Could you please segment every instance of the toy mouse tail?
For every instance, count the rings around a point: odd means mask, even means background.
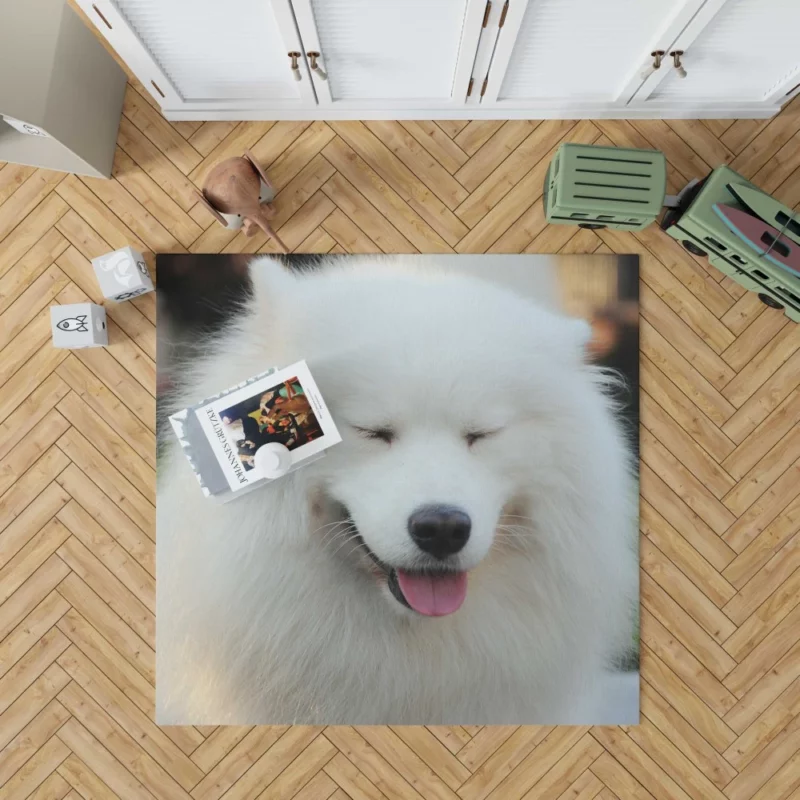
[[[255,220],[265,233],[273,239],[283,253],[289,253],[289,250],[285,244],[280,238],[272,227],[268,220],[263,217],[263,215],[259,215]]]

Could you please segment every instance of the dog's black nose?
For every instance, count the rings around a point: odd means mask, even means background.
[[[461,550],[469,539],[471,528],[471,520],[467,513],[457,507],[444,505],[431,505],[422,507],[411,514],[408,520],[408,530],[412,539],[423,550],[438,559],[443,559]]]

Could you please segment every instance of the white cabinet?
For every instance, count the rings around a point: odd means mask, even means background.
[[[396,108],[437,109],[463,104],[485,7],[485,0],[291,0],[307,60],[318,52],[317,63],[324,72],[314,71],[312,78],[319,106],[333,110],[340,108],[358,109],[387,108],[387,103]]]
[[[302,47],[295,25],[289,0],[130,0],[81,0],[82,7],[145,86],[165,110],[202,115],[208,112],[244,109],[273,109],[277,112],[313,107],[316,102],[304,59],[298,61],[299,81],[291,68],[290,51],[300,52]]]
[[[781,103],[800,88],[800,44],[797,39],[800,28],[800,0],[709,0],[698,16],[669,46],[669,51],[682,51],[681,60],[687,75],[682,80],[675,69],[660,71],[635,95],[634,104],[650,103],[663,105],[682,104],[699,112],[712,103]]]
[[[689,21],[704,0],[635,0],[605,0],[588,3],[584,0],[510,0],[510,13],[499,35],[483,102],[511,108],[522,106],[544,108],[581,105],[624,106],[641,83],[639,74],[660,41],[676,35]]]
[[[76,0],[172,119],[512,118],[675,117],[769,117],[800,90],[800,52],[795,36],[800,27],[800,0],[440,0],[149,0]]]

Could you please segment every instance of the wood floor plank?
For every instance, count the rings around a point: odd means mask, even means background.
[[[387,184],[383,180],[357,153],[344,142],[337,138],[323,150],[324,157],[371,203],[421,252],[450,252],[450,247],[440,235]]]
[[[647,572],[642,571],[641,580],[642,597],[647,600],[646,609],[691,653],[720,681],[735,668],[736,663],[718,643],[666,591],[653,580]],[[681,689],[685,689],[684,683],[680,681]]]
[[[64,179],[64,174],[42,169],[38,169],[20,185],[18,189],[0,206],[0,240],[5,239],[9,233],[17,227],[18,223],[22,220],[42,202]]]
[[[460,752],[472,739],[462,726],[436,726],[431,725],[426,726],[427,730],[449,750],[454,755]]]
[[[0,786],[7,785],[8,780],[42,747],[47,743],[58,730],[69,718],[69,712],[62,706],[58,700],[51,700],[17,735],[12,741],[7,744],[0,755]]]
[[[70,678],[57,664],[53,663],[5,710],[0,718],[0,748],[5,748],[56,696],[63,687],[69,682]]]
[[[155,110],[135,88],[129,85],[125,94],[123,105],[123,114],[163,153],[186,175],[203,160],[201,155]]]
[[[121,149],[117,147],[112,170],[112,175],[127,192],[147,210],[155,220],[159,220],[183,247],[187,247],[202,233],[203,229],[175,201],[129,156]]]
[[[72,720],[78,722],[87,733],[102,744],[112,758],[125,768],[143,787],[155,797],[170,800],[188,800],[189,796],[161,765],[141,749],[135,740],[107,714],[105,710],[82,689],[76,682],[72,681],[58,696],[60,702],[72,715]],[[84,733],[78,743],[80,748],[86,737]],[[120,770],[115,768],[115,773]]]
[[[288,730],[288,726],[259,726],[254,728],[217,763],[194,788],[190,793],[195,800],[219,800],[282,736]]]
[[[50,228],[19,260],[14,269],[5,273],[0,281],[0,315],[4,312],[25,290],[32,282],[42,274],[68,246],[66,239],[54,228]]]
[[[74,644],[59,659],[59,665],[124,729],[139,742],[140,746],[174,777],[177,782],[187,791],[197,784],[204,774],[129,698],[85,655]]]
[[[114,213],[107,209],[103,200],[94,193],[84,181],[70,174],[56,189],[58,193],[82,219],[85,224],[110,245],[105,251],[130,245],[141,251],[149,250],[148,246]],[[124,203],[117,207],[124,214]]]
[[[517,766],[524,761],[547,736],[552,728],[540,727],[536,728],[523,726],[516,729],[474,773],[459,791],[459,796],[466,800],[485,800],[501,782],[514,772]]]
[[[36,752],[11,779],[3,789],[9,798],[17,797],[24,798],[34,793],[62,763],[70,755],[70,751],[57,736],[53,736],[45,743]]]
[[[723,715],[736,705],[736,697],[724,686],[719,678],[708,669],[703,664],[685,645],[670,635],[669,631],[649,609],[643,609],[641,617],[641,637],[656,656],[680,678],[687,687],[718,715]],[[726,662],[718,672],[720,676],[736,662]],[[655,608],[655,614],[663,613],[663,609]],[[655,590],[651,585],[650,590],[655,594]],[[666,604],[659,604],[666,608]]]
[[[679,680],[675,674],[654,654],[645,645],[642,649],[642,659],[648,663],[652,680],[647,680],[653,686],[657,685],[658,691],[718,752],[724,751],[736,738],[735,733],[704,703]]]
[[[739,444],[759,426],[800,384],[800,352],[796,352],[762,384],[758,391],[753,393],[725,423],[722,428],[727,436]]]
[[[0,275],[4,275],[15,266],[56,223],[69,211],[69,206],[53,191],[27,216],[23,218],[15,228],[0,241]]]
[[[736,593],[736,589],[723,578],[705,558],[680,535],[646,500],[642,499],[640,506],[640,529],[668,558],[676,566],[718,607],[723,607]]]
[[[0,348],[4,348],[18,333],[24,329],[34,315],[42,312],[68,283],[68,278],[54,263],[35,280],[26,289],[3,313],[0,317]]]
[[[75,573],[121,618],[153,649],[155,639],[155,623],[154,616],[148,608],[75,537],[70,537],[58,551],[58,558]],[[59,577],[58,584],[66,576],[63,572]]]
[[[111,243],[115,247],[120,247],[118,235],[125,235],[130,230],[144,246],[140,249],[158,252],[185,252],[185,249],[166,227],[115,178],[108,180],[83,177],[80,181],[118,218],[111,221],[116,235]]]
[[[555,153],[555,147],[543,154],[534,167],[526,172],[522,171],[523,178],[518,171],[513,179],[513,187],[502,193],[502,198],[494,205],[487,209],[489,197],[484,202],[480,212],[482,217],[461,240],[456,247],[457,251],[464,253],[485,251],[527,208],[541,196],[543,189],[543,181],[549,160]],[[598,138],[599,131],[591,122],[583,121],[566,132],[565,140],[588,144]],[[542,133],[543,123],[530,136],[535,137]],[[460,216],[464,219],[465,210],[460,207]],[[504,164],[511,166],[508,158]],[[480,187],[470,198],[480,191]]]
[[[529,171],[552,151],[553,145],[575,128],[575,122],[559,121],[544,121],[530,132],[519,146],[474,188],[470,196],[455,212],[468,226],[473,227],[505,197]]]
[[[436,121],[436,123],[452,140],[469,124],[469,120],[462,120],[456,119],[454,120],[444,120]]]
[[[491,137],[497,131],[503,126],[503,120],[496,120],[488,122],[477,121],[473,120],[468,122],[461,131],[453,137],[456,144],[470,156],[477,152]]]
[[[371,132],[362,123],[352,122],[330,123],[334,131],[415,211],[452,247],[467,233],[467,228],[435,194],[421,181]]]
[[[8,163],[0,168],[0,206],[35,172],[35,167],[25,165]]]
[[[339,752],[324,735],[320,735],[315,738],[259,795],[259,800],[281,800],[288,797],[296,797],[298,793],[308,782],[309,778],[325,767],[328,762]]]
[[[449,208],[453,209],[466,199],[468,192],[459,182],[408,133],[400,123],[381,120],[365,122],[367,128],[385,145]]]
[[[466,188],[472,192],[497,169],[508,157],[512,156],[521,144],[537,126],[539,122],[523,120],[508,120],[461,167],[455,174],[455,178]]]
[[[412,121],[408,120],[400,123],[440,164],[452,174],[456,172],[470,157],[433,121]]]
[[[691,608],[690,616],[715,640],[720,643],[727,639],[735,630],[735,626],[663,553],[647,537],[642,537],[640,548],[640,557],[643,567],[658,585],[680,605],[685,608]]]
[[[650,730],[654,728],[663,733],[668,742],[682,753],[719,789],[723,788],[736,776],[736,769],[722,756],[656,691],[647,682],[643,682],[641,689],[641,702],[642,714],[651,725],[644,724],[635,728],[628,728],[627,732],[636,741],[651,736]],[[676,769],[673,774],[680,775],[681,770]]]
[[[59,730],[58,737],[70,750],[78,758],[104,783],[115,796],[137,800],[155,800],[154,796],[119,763],[108,751],[74,716]]]
[[[772,557],[724,608],[726,615],[741,626],[724,644],[725,649],[737,659],[744,657],[772,626],[778,622],[800,601],[795,592],[800,576],[797,571],[800,564],[800,537],[796,535]]]
[[[92,483],[78,469],[65,473],[62,486],[67,487],[75,498],[65,505],[58,513],[58,520],[94,553],[136,597],[153,611],[155,606],[154,554],[151,540],[144,536],[120,515],[112,516],[108,509],[98,510],[97,505],[105,499],[83,486],[84,482]],[[98,500],[97,504],[91,503],[90,499]],[[120,530],[123,526],[131,530]],[[115,532],[113,537],[107,530]],[[120,522],[119,527],[112,522]],[[79,503],[86,503],[86,508]]]
[[[74,795],[84,798],[90,797],[94,800],[117,800],[119,796],[113,791],[82,761],[72,753],[59,767],[58,774],[74,788],[68,797],[68,800]]]
[[[189,143],[203,156],[208,155],[233,129],[237,124],[232,121],[209,121],[201,124],[188,138]]]
[[[704,484],[717,499],[730,495],[736,485],[734,479],[697,444],[647,392],[642,392],[640,399],[640,411],[642,424],[660,441],[671,454],[677,458],[690,473],[701,476]],[[726,507],[730,508],[729,504],[725,502]]]
[[[379,247],[346,215],[337,209],[330,214],[322,224],[323,229],[342,247],[349,253],[375,253],[380,251]]]
[[[691,436],[692,440],[698,444],[718,462],[722,465],[726,472],[733,475],[727,459],[736,449],[734,444],[671,380],[643,354],[640,358],[640,381],[642,389],[646,392],[663,408],[665,412]]]
[[[667,796],[682,800],[690,797],[656,761],[621,730],[616,728],[596,728],[591,732],[595,739],[602,745],[607,753],[612,755],[640,784],[653,793],[654,797]],[[713,786],[705,785],[709,798],[724,798],[724,795]],[[663,758],[665,754],[662,750],[660,754]]]
[[[184,211],[189,212],[198,201],[197,189],[194,183],[176,167],[174,163],[155,146],[127,117],[123,116],[120,121],[117,145],[155,181]]]
[[[325,183],[321,189],[342,212],[354,220],[357,218],[357,224],[371,240],[385,253],[413,253],[417,250],[382,214],[369,203],[347,179],[338,172]]]

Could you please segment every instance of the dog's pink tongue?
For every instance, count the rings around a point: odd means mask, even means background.
[[[397,577],[400,588],[409,605],[418,613],[429,616],[444,616],[457,611],[465,600],[467,588],[467,572],[462,572],[436,576],[410,574],[397,569]]]

